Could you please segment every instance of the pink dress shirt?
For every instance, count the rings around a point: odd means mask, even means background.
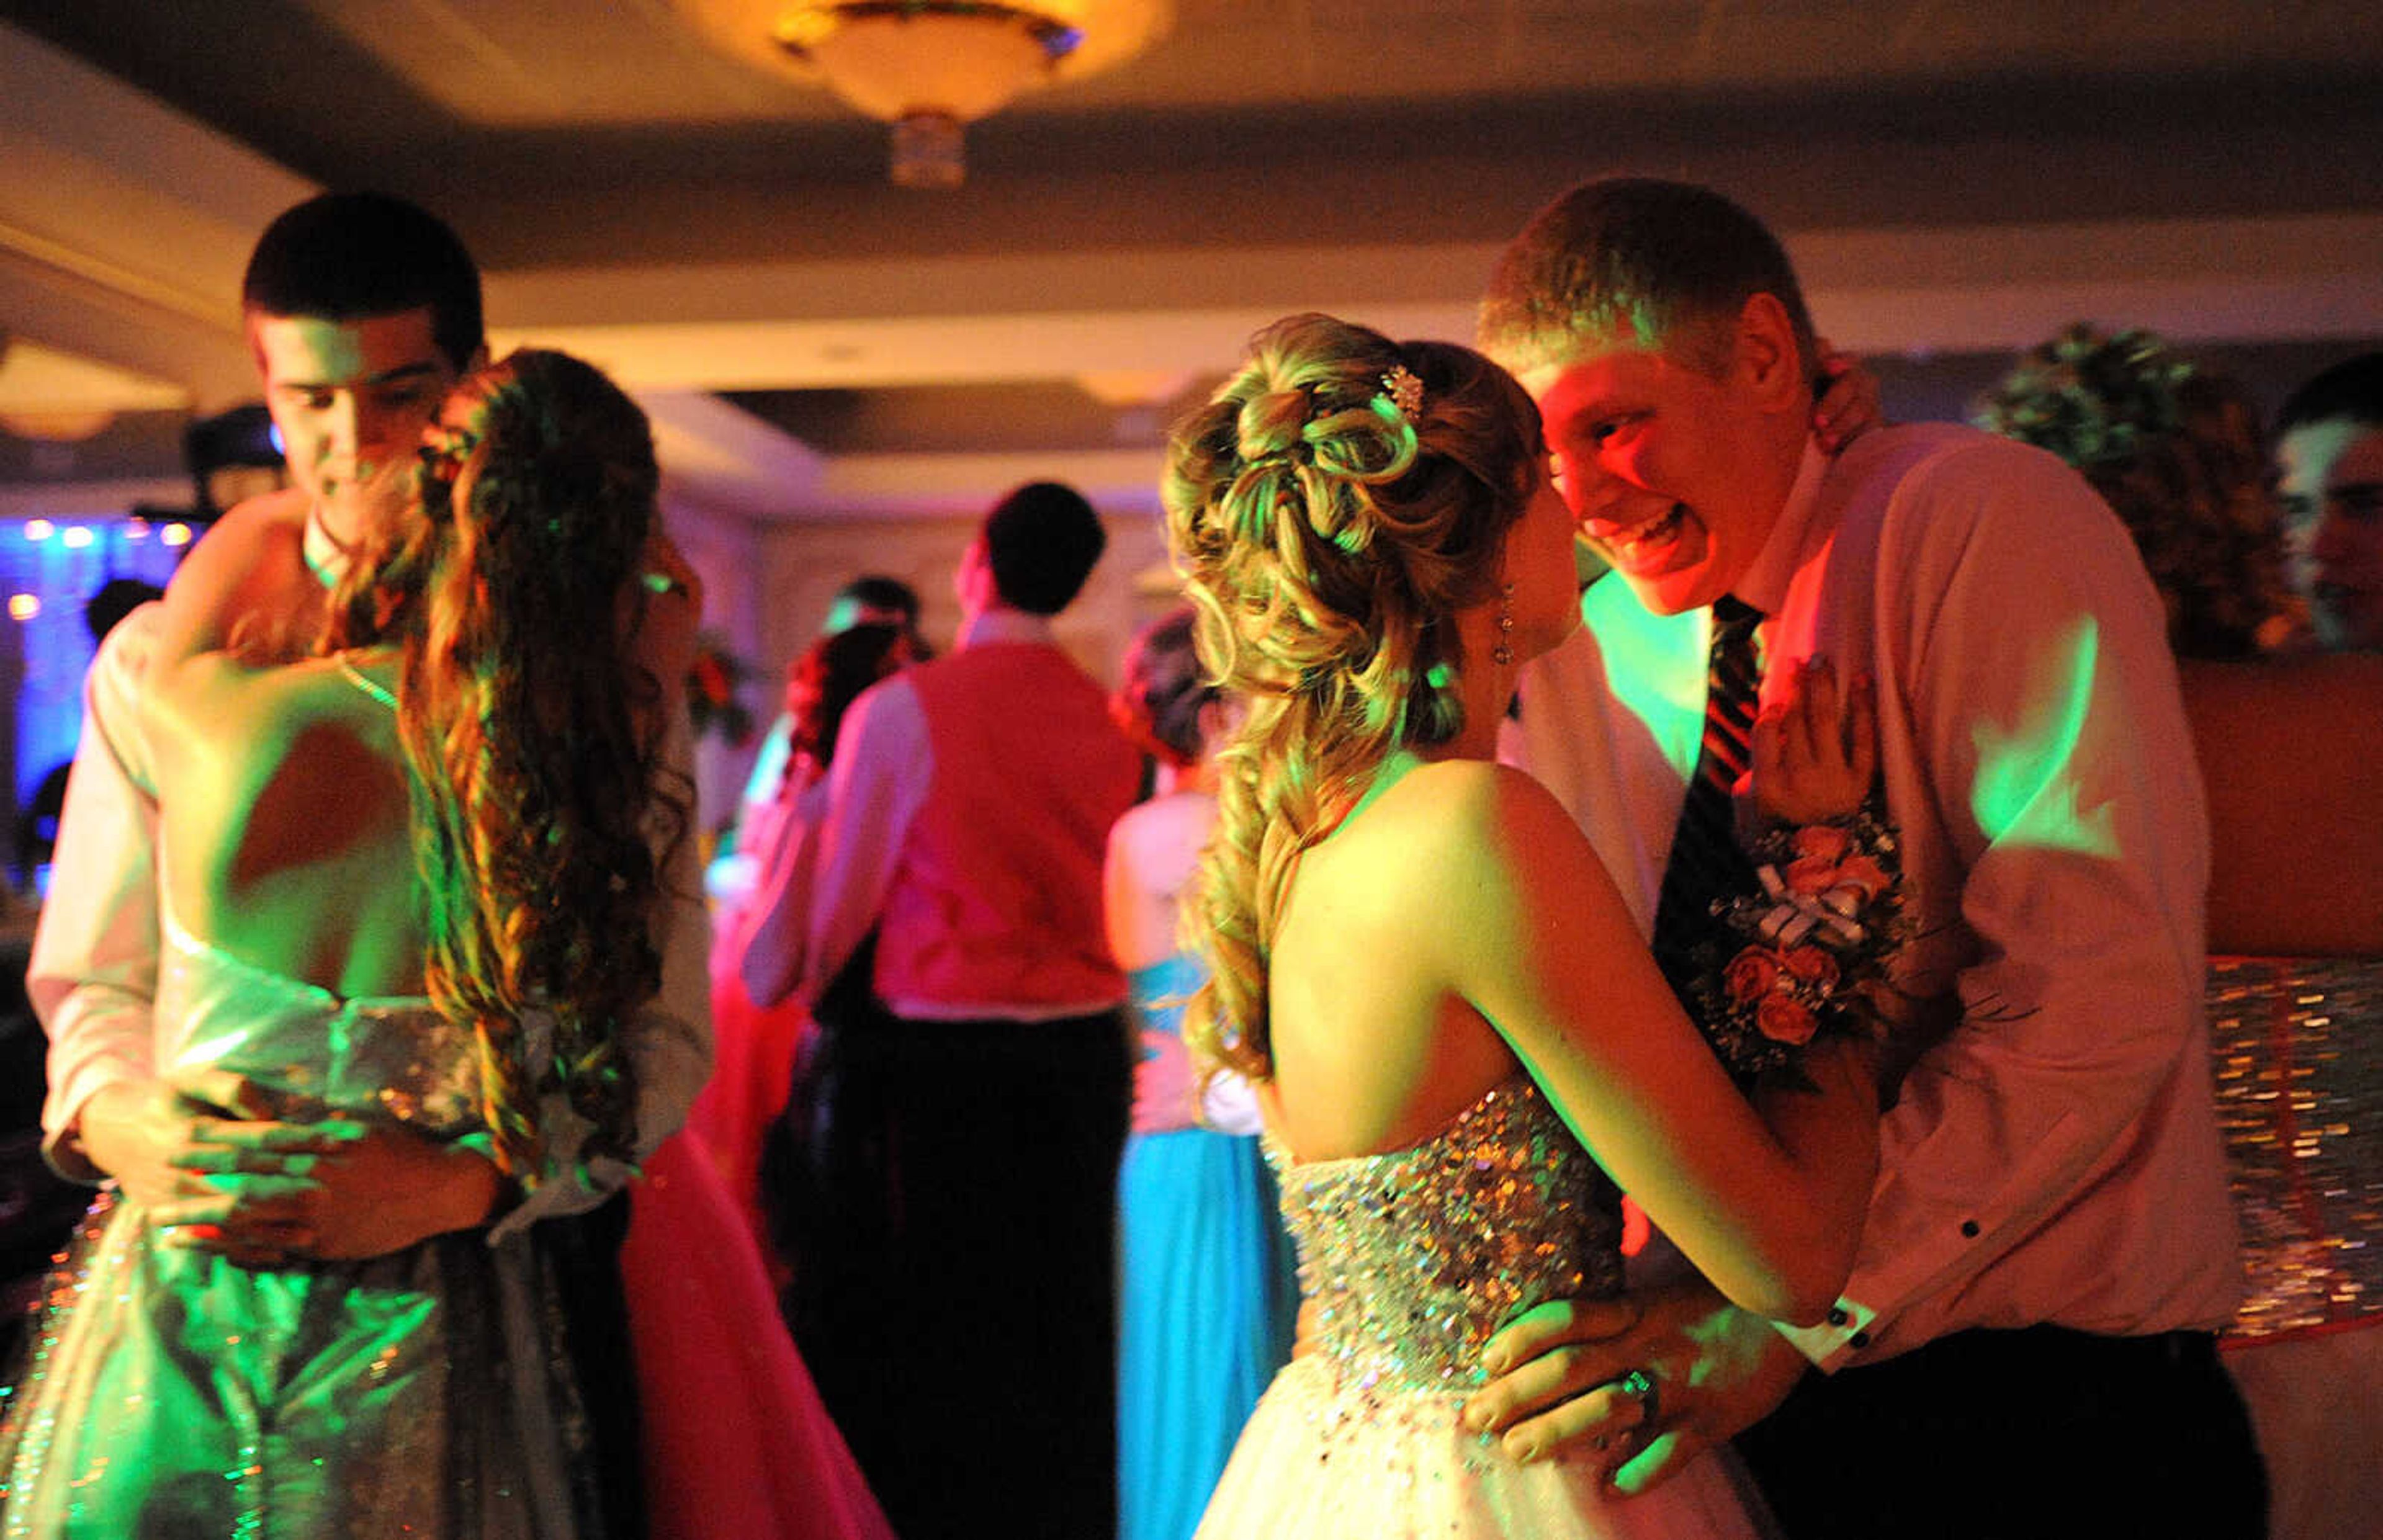
[[[2052,1323],[2105,1335],[2223,1324],[2241,1288],[2234,1222],[2212,1107],[2202,993],[2207,839],[2202,789],[2155,595],[2121,525],[2081,480],[2046,454],[1957,427],[1927,425],[1872,431],[1831,462],[1809,448],[1784,512],[1736,595],[1765,612],[1766,697],[1798,659],[1816,655],[1877,681],[1882,776],[1904,844],[1908,904],[1919,928],[1900,967],[1912,994],[1958,998],[1959,1024],[1919,1052],[1882,1128],[1881,1167],[1857,1267],[1829,1324],[1786,1334],[1822,1368],[1886,1357],[1957,1329]],[[1617,579],[1584,595],[1585,630],[1527,671],[1508,753],[1550,786],[1583,824],[1647,930],[1701,729],[1708,611],[1657,618]]]

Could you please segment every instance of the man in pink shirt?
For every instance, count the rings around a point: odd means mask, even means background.
[[[764,859],[741,967],[749,993],[764,1006],[796,992],[818,1010],[821,1035],[799,1071],[790,1119],[800,1127],[787,1314],[821,1390],[897,1532],[909,1540],[985,1534],[1103,1536],[1114,1530],[1115,1183],[1129,1118],[1126,981],[1107,951],[1100,901],[1107,830],[1135,798],[1142,761],[1109,719],[1105,692],[1054,644],[1050,620],[1074,599],[1105,544],[1096,513],[1068,487],[1036,482],[1005,497],[964,554],[956,582],[964,617],[954,653],[878,683],[845,716],[821,819],[789,826]],[[940,1329],[955,1286],[987,1301],[958,1332]]]
[[[1619,178],[1580,186],[1544,210],[1505,253],[1482,309],[1483,340],[1538,400],[1560,486],[1586,536],[1615,569],[1584,596],[1584,631],[1525,675],[1516,754],[1571,807],[1649,929],[1704,721],[1707,640],[1716,600],[1758,610],[1766,681],[1815,656],[1876,682],[1882,774],[1918,923],[1898,982],[1948,1020],[1898,1035],[1907,1070],[1882,1127],[1881,1170],[1857,1267],[1827,1324],[1796,1331],[1748,1315],[1692,1276],[1612,1301],[1545,1306],[1493,1343],[1469,1418],[1526,1458],[1591,1450],[1636,1491],[1733,1435],[1790,1535],[2259,1534],[2264,1485],[2245,1418],[2213,1349],[2241,1288],[2233,1222],[2211,1102],[2201,999],[2207,840],[2200,784],[2155,597],[2122,526],[2080,479],[2045,454],[1947,425],[1873,430],[1832,461],[1809,441],[1813,339],[1798,285],[1774,237],[1747,212],[1701,187]]]

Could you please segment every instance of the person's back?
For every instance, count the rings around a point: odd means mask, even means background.
[[[2383,1365],[2383,1235],[2373,1197],[2383,1177],[2383,821],[2377,819],[2369,788],[2383,740],[2383,656],[2348,652],[2184,665],[2185,699],[2209,793],[2213,842],[2208,1000],[2218,1104],[2241,1224],[2248,1296],[2224,1337],[2225,1360],[2250,1409],[2269,1477],[2274,1540],[2307,1540],[2362,1532],[2383,1499],[2383,1407],[2373,1392]]]
[[[964,618],[955,655],[872,685],[846,716],[820,819],[776,850],[759,889],[739,971],[759,1004],[798,992],[815,1005],[821,1031],[798,1069],[790,1114],[806,1124],[786,1228],[797,1251],[784,1308],[821,1392],[898,1532],[916,1540],[979,1534],[990,1511],[1018,1534],[1105,1534],[1115,1531],[1115,1179],[1127,1128],[1130,1084],[1123,979],[1102,941],[1099,874],[1107,827],[1131,801],[1140,767],[1093,685],[1056,646],[1051,621],[1075,599],[1106,544],[1097,511],[1072,487],[1033,482],[997,503],[963,555],[956,585]],[[1007,1292],[999,1320],[958,1337],[917,1335],[954,1275]]]
[[[960,1000],[1028,1006],[1079,1004],[1118,997],[1122,986],[1103,936],[1099,876],[1109,828],[1132,802],[1140,765],[1110,721],[1101,688],[1055,647],[1031,642],[971,645],[911,671],[902,680],[916,694],[924,716],[933,765],[932,781],[907,839],[881,922],[877,971],[881,992],[895,1000]]]
[[[398,758],[396,721],[385,683],[358,679],[331,660],[260,671],[228,654],[208,654],[164,666],[145,703],[148,749],[176,767],[159,789],[166,924],[253,965],[346,997],[418,994],[422,987],[421,904],[412,884],[389,880],[413,869],[414,852],[408,791]]]

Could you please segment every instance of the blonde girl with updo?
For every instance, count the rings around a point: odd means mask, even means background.
[[[1248,702],[1245,718],[1219,757],[1218,816],[1190,927],[1214,974],[1191,1004],[1185,1030],[1198,1056],[1256,1081],[1283,1181],[1318,1349],[1286,1368],[1245,1434],[1202,1534],[1357,1534],[1386,1516],[1360,1487],[1389,1461],[1451,1503],[1451,1532],[1499,1531],[1527,1511],[1538,1534],[1607,1534],[1595,1468],[1530,1467],[1549,1490],[1466,1510],[1462,1494],[1487,1479],[1474,1455],[1417,1452],[1458,1435],[1453,1405],[1477,1378],[1477,1347],[1514,1309],[1620,1282],[1614,1237],[1574,1229],[1598,1177],[1577,1148],[1552,1158],[1518,1103],[1540,1100],[1725,1294],[1772,1317],[1809,1323],[1826,1312],[1852,1263],[1874,1163],[1876,1100],[1854,1050],[1819,1045],[1805,1066],[1817,1090],[1748,1102],[1680,1010],[1604,867],[1552,795],[1494,755],[1521,664],[1558,645],[1578,622],[1569,514],[1550,485],[1536,409],[1514,380],[1483,356],[1449,343],[1399,343],[1362,327],[1313,314],[1282,320],[1256,336],[1246,365],[1175,432],[1164,488],[1172,551],[1200,614],[1200,652],[1219,685]],[[1503,1197],[1443,1197],[1432,1152],[1460,1137],[1477,1158],[1528,1174],[1579,1166],[1545,1198],[1556,1230],[1508,1237]],[[1757,774],[1852,807],[1868,780],[1819,691],[1796,708],[1828,728],[1829,750]],[[1327,1446],[1362,1426],[1408,1428],[1407,1442],[1340,1456]],[[1328,1194],[1391,1167],[1357,1226]],[[1398,1234],[1405,1282],[1367,1273],[1385,1229]],[[1427,1408],[1410,1416],[1390,1389],[1421,1362]],[[1452,1247],[1443,1228],[1461,1208],[1476,1238]],[[1406,1300],[1422,1275],[1454,1295]],[[1735,1499],[1706,1494],[1727,1519]]]

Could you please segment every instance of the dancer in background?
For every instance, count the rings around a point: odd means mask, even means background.
[[[811,850],[781,848],[767,861],[741,968],[757,1004],[799,994],[819,1016],[819,1048],[802,1066],[814,1118],[805,1191],[818,1195],[786,1298],[787,1312],[831,1409],[906,1540],[979,1535],[992,1514],[1016,1534],[1100,1536],[1115,1530],[1116,1181],[1130,1098],[1122,978],[1103,936],[1099,878],[1108,828],[1133,801],[1140,760],[1108,719],[1105,692],[1054,644],[1053,620],[1075,599],[1106,544],[1098,514],[1072,487],[1031,482],[988,511],[954,579],[964,617],[955,652],[871,685],[846,716]],[[953,1279],[1000,1300],[956,1333],[921,1328],[945,1312]],[[849,974],[864,997],[841,1010],[829,987]]]
[[[2304,640],[2306,606],[2287,579],[2287,531],[2279,503],[2269,487],[2267,456],[2254,407],[2237,383],[2197,366],[2148,331],[2109,332],[2080,322],[2029,351],[1978,405],[1974,421],[1985,430],[2049,450],[2080,472],[2126,524],[2166,609],[2170,646],[2179,658],[2238,658],[2289,649]]]
[[[2311,598],[2318,643],[2332,650],[2383,650],[2383,351],[2354,356],[2323,371],[2292,391],[2278,414],[2276,462],[2279,490],[2294,540],[2295,577]]]
[[[770,1247],[761,1175],[771,1129],[787,1104],[791,1077],[814,1019],[805,1003],[790,997],[765,1008],[753,1004],[738,974],[749,894],[718,897],[717,939],[711,962],[715,1046],[714,1073],[690,1111],[688,1129],[701,1140],[732,1198],[746,1214],[759,1245]],[[860,692],[913,660],[909,630],[892,622],[864,622],[821,635],[789,670],[785,696],[786,732],[777,778],[757,802],[749,795],[737,831],[751,861],[784,843],[802,846],[801,832],[815,826],[825,812],[826,777],[845,712]]]
[[[1194,611],[1185,606],[1142,629],[1128,652],[1113,709],[1122,729],[1158,765],[1156,793],[1120,818],[1110,832],[1104,886],[1109,947],[1127,975],[1139,1039],[1133,1122],[1118,1179],[1121,1252],[1118,1386],[1119,1540],[1189,1540],[1258,1396],[1289,1354],[1298,1299],[1291,1250],[1277,1213],[1277,1193],[1258,1144],[1259,1117],[1247,1081],[1224,1072],[1199,1087],[1181,1032],[1182,1005],[1204,977],[1197,958],[1180,945],[1184,902],[1216,816],[1212,748],[1229,731],[1224,696],[1204,680],[1193,644]]]

